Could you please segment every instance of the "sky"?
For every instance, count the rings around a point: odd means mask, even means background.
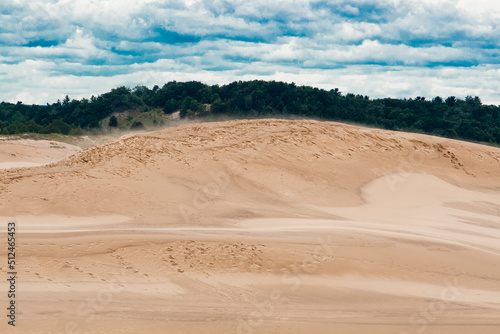
[[[479,96],[485,104],[500,105],[500,1],[494,0],[277,0],[248,0],[242,1],[200,0],[3,0],[0,5],[0,101],[40,104],[53,103],[67,95],[74,100],[100,94],[119,86],[161,86],[167,82],[196,80],[209,84],[224,84],[239,80],[276,80],[328,89],[339,88],[341,92],[367,95],[372,98],[393,97],[399,98],[465,96]]]

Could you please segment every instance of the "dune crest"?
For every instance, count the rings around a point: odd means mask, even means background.
[[[182,224],[184,219],[177,209],[180,203],[192,207],[196,206],[197,196],[208,202],[206,214],[218,218],[218,214],[210,210],[217,205],[224,217],[245,210],[249,216],[271,203],[266,212],[275,211],[277,215],[303,214],[302,203],[325,205],[357,205],[363,202],[358,191],[362,185],[377,177],[397,173],[429,173],[459,186],[498,191],[498,176],[495,172],[500,160],[500,149],[468,143],[421,135],[362,128],[329,122],[272,120],[254,120],[186,125],[145,134],[130,135],[112,142],[79,152],[59,162],[32,170],[3,172],[0,176],[1,184],[13,192],[4,202],[3,209],[11,215],[40,206],[39,199],[43,201],[44,210],[57,214],[84,215],[89,212],[133,215],[139,211],[153,224]],[[34,204],[19,200],[14,194],[22,192],[22,188],[37,188],[41,191],[32,191]],[[207,187],[212,182],[219,183],[218,187]],[[128,203],[134,197],[133,207]]]

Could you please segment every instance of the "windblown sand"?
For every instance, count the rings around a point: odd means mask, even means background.
[[[7,326],[6,316],[0,325],[1,333],[396,333],[500,333],[500,149],[428,136],[370,129],[328,122],[272,120],[255,120],[186,125],[145,134],[131,135],[104,145],[90,148],[44,166],[0,171],[0,213],[2,245],[6,244],[6,226],[9,219],[17,222],[18,317],[16,327]],[[0,142],[0,163],[48,163],[58,159],[55,155],[39,161],[36,144],[29,145]],[[1,309],[7,308],[7,282],[0,283]],[[6,272],[6,245],[1,248],[0,270]]]

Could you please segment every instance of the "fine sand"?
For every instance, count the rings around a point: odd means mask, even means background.
[[[73,154],[81,150],[79,147],[72,145],[55,141],[40,140],[22,139],[10,140],[5,137],[0,137],[0,169],[18,168],[39,166],[60,160]]]
[[[78,147],[52,148],[50,143],[0,142],[0,162],[5,167],[28,167],[31,163],[45,166],[0,170],[0,219],[3,223],[0,269],[7,278],[6,225],[11,219],[17,224],[17,327],[8,326],[5,314],[0,325],[0,333],[398,333],[500,333],[500,149],[492,147],[422,135],[363,128],[328,122],[273,120],[255,120],[185,125],[154,132],[132,135],[78,152]],[[3,278],[0,284],[0,305],[6,315],[8,285]]]

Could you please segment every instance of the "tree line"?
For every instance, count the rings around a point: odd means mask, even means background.
[[[116,116],[127,111],[141,108],[145,111],[160,109],[167,115],[180,110],[180,118],[212,118],[223,116],[234,118],[283,117],[292,116],[325,120],[353,122],[391,130],[397,130],[430,134],[453,138],[500,144],[500,106],[483,105],[479,97],[468,96],[462,99],[451,96],[445,99],[438,96],[431,99],[420,97],[405,99],[386,98],[378,99],[371,99],[367,96],[348,93],[344,95],[337,89],[327,90],[274,81],[257,81],[235,82],[225,85],[207,85],[200,82],[173,82],[151,88],[144,86],[138,86],[132,89],[127,87],[118,87],[107,93],[89,99],[71,100],[67,97],[62,101],[44,106],[6,103],[0,103],[0,134],[15,134],[28,132],[47,133],[78,134],[85,130],[98,129],[104,126],[119,126]],[[111,117],[106,124],[102,121]]]

